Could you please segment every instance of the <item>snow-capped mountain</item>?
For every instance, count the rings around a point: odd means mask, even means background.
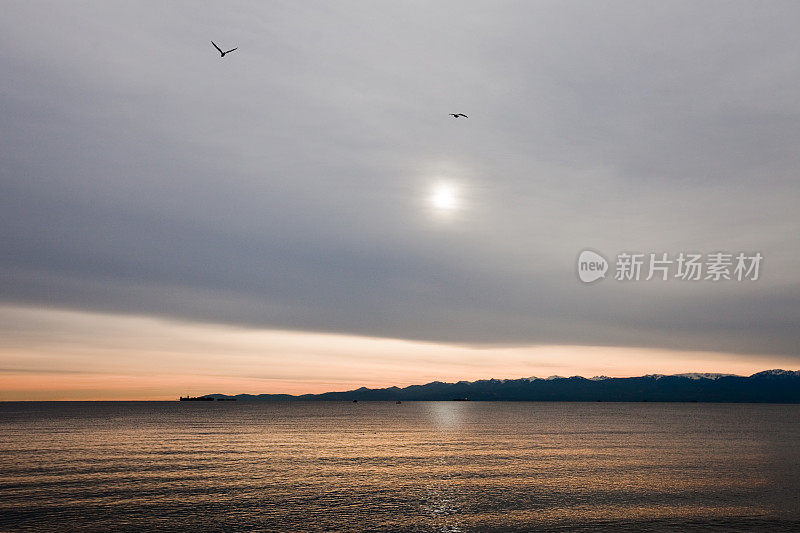
[[[672,374],[668,375],[664,374],[650,374],[643,376],[644,378],[661,379],[667,377],[681,377],[696,380],[704,379],[715,380],[724,377],[742,377],[735,374],[715,373],[680,373],[678,374]]]
[[[795,371],[779,369],[773,369],[756,373],[749,377],[775,377],[777,376],[782,377],[795,377],[800,376],[800,371]]]
[[[735,374],[715,373],[682,373],[680,374],[674,374],[671,376],[680,377],[684,377],[695,380],[700,379],[709,379],[714,380],[723,377],[737,376]]]
[[[690,373],[670,375],[654,374],[639,377],[613,378],[598,376],[592,378],[551,376],[547,378],[492,379],[452,383],[434,382],[423,385],[412,385],[404,388],[392,387],[377,389],[360,388],[356,390],[297,396],[281,395],[236,395],[237,399],[277,401],[295,400],[363,400],[386,401],[409,400],[431,401],[466,400],[507,401],[658,402],[749,402],[800,403],[800,372],[775,369],[757,373],[749,377],[718,373]],[[223,395],[211,395],[215,397],[230,397]]]

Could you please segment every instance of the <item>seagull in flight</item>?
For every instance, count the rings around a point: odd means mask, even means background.
[[[238,49],[238,47],[225,51],[224,51],[217,46],[212,40],[211,44],[218,50],[222,57],[226,56],[225,55]]]
[[[469,118],[468,116],[462,113],[450,113],[449,115],[453,116],[455,118],[463,117],[465,118]]]

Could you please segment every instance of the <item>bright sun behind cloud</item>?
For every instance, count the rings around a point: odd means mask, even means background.
[[[429,199],[430,204],[436,212],[443,214],[452,212],[459,208],[460,204],[460,200],[458,190],[454,185],[447,183],[437,183],[432,189]]]

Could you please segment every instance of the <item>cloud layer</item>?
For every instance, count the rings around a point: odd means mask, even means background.
[[[798,212],[800,123],[799,6],[793,2],[668,2],[415,2],[159,4],[9,2],[0,23],[0,299],[7,303],[150,315],[251,326],[467,344],[537,344],[627,346],[754,353],[797,354],[800,316]],[[575,278],[575,257],[586,247],[604,252],[759,251],[766,257],[761,280],[751,283],[611,282],[584,287]],[[458,185],[464,204],[453,219],[436,218],[426,203],[431,187],[443,179]],[[240,49],[221,60],[209,40]],[[450,112],[467,112],[469,120],[448,118]]]

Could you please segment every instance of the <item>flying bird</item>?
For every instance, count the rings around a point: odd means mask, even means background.
[[[238,47],[225,51],[224,51],[217,46],[212,40],[211,44],[218,50],[222,57],[226,56],[225,55],[238,49]]]
[[[468,116],[462,113],[450,113],[449,115],[453,116],[455,118],[463,117],[465,118],[469,118]]]

